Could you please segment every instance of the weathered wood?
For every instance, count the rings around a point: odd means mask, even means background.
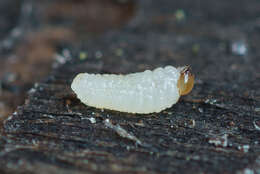
[[[4,133],[0,140],[0,170],[4,173],[123,173],[233,173],[260,172],[260,148],[259,144],[260,128],[260,86],[259,73],[260,65],[258,58],[260,51],[256,42],[260,32],[256,30],[255,16],[260,8],[260,2],[252,1],[243,7],[232,5],[238,1],[204,1],[199,4],[193,1],[186,3],[166,1],[142,1],[136,16],[128,26],[119,31],[109,32],[97,38],[82,41],[83,45],[74,45],[69,48],[73,58],[54,70],[47,79],[30,90],[25,105],[18,107],[16,112],[4,122]],[[114,111],[96,109],[82,104],[71,91],[70,84],[74,76],[79,72],[112,73],[129,73],[168,64],[177,65],[190,64],[196,76],[196,83],[192,93],[182,98],[175,106],[160,113],[147,115],[123,113]],[[237,41],[243,41],[248,48],[248,52],[241,56],[229,52],[230,48]],[[177,8],[183,8],[187,16],[185,20],[177,21],[174,13]],[[84,60],[80,60],[78,56],[82,50],[88,53],[88,57]],[[227,14],[243,10],[243,18]],[[196,5],[209,8],[204,11]],[[210,5],[214,2],[220,6]],[[221,15],[213,11],[221,11]],[[222,6],[228,8],[222,11]],[[241,0],[242,5],[246,0]]]

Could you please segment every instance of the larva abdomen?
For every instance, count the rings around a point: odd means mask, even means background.
[[[128,74],[129,75],[113,75],[103,74],[105,75],[82,73],[77,75],[73,81],[71,86],[73,90],[77,95],[80,100],[87,105],[92,106],[99,108],[103,108],[125,112],[136,113],[146,113],[159,112],[162,110],[172,106],[173,104],[177,102],[180,96],[178,86],[178,81],[180,74],[181,69],[177,68],[177,69],[171,66],[168,66],[164,68],[158,68],[153,71],[147,70],[144,72]]]

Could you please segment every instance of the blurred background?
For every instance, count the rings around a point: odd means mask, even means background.
[[[191,64],[194,70],[197,84],[210,80],[218,85],[225,81],[235,85],[232,89],[260,80],[259,62],[260,2],[256,0],[222,0],[218,1],[212,0],[184,0],[180,1],[174,0],[151,1],[147,0],[138,1],[132,0],[43,0],[39,1],[29,0],[0,0],[0,121],[14,111],[17,106],[24,103],[28,90],[37,82],[44,80],[53,69],[67,61],[64,57],[83,60],[88,59],[101,59],[103,72],[125,73],[170,64],[176,65]],[[258,96],[257,89],[244,95]],[[112,53],[102,52],[107,46]],[[113,64],[120,64],[119,68],[113,70]],[[252,85],[252,89],[259,87]],[[89,41],[96,40],[96,42]]]
[[[38,82],[48,75],[58,58],[57,54],[61,53],[69,45],[78,45],[78,43],[90,36],[97,36],[106,31],[120,28],[129,21],[134,14],[136,4],[134,1],[116,0],[59,0],[55,1],[51,0],[36,1],[26,0],[2,0],[0,3],[0,120],[4,119],[8,114],[12,113],[17,106],[23,104],[26,96],[26,92],[32,87],[33,83]]]

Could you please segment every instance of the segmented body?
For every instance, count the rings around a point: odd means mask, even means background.
[[[136,113],[146,113],[159,112],[165,109],[170,107],[177,102],[180,96],[178,87],[177,86],[178,80],[180,76],[181,68],[177,68],[170,66],[163,68],[158,68],[152,71],[148,70],[142,72],[125,75],[117,75],[103,74],[105,75],[95,74],[81,73],[76,76],[71,86],[73,90],[77,95],[78,98],[85,104],[91,106],[125,112]]]

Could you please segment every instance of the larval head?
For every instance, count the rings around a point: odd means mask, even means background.
[[[191,72],[191,70],[190,66],[186,66],[178,68],[180,71],[180,76],[178,80],[177,86],[179,89],[179,94],[181,95],[185,95],[189,93],[192,89],[194,85],[194,76]]]

